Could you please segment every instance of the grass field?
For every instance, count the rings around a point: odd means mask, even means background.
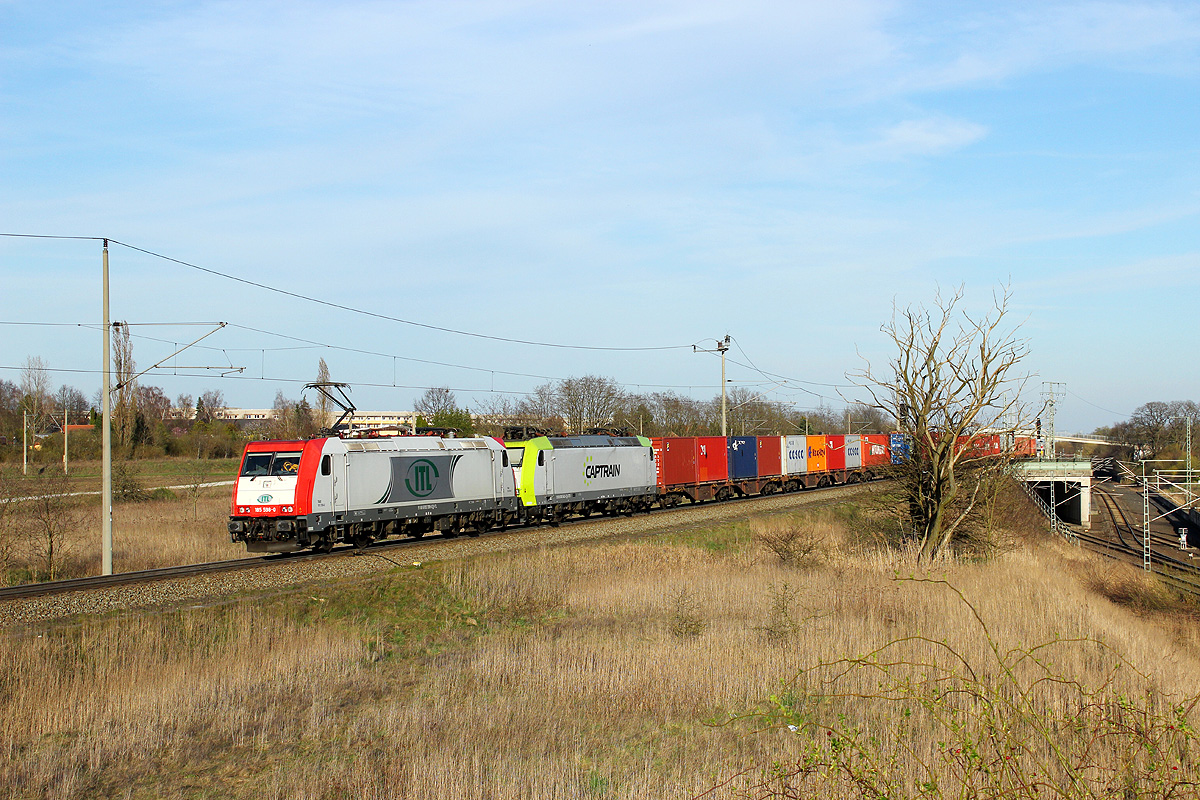
[[[233,480],[240,464],[239,459],[205,459],[155,458],[133,460],[113,459],[114,487],[126,476],[147,491],[162,486],[186,485],[198,482]],[[11,492],[18,496],[37,494],[47,471],[61,472],[61,462],[46,464],[29,464],[29,474],[23,476],[21,462],[2,464]],[[86,492],[98,492],[101,487],[101,461],[79,461],[68,464],[68,485],[71,491]]]
[[[988,559],[948,561],[915,573],[910,554],[878,546],[871,512],[845,507],[765,517],[638,540],[529,551],[397,570],[371,578],[213,607],[6,631],[0,647],[0,795],[18,798],[155,797],[335,798],[958,797],[1195,797],[1197,752],[1194,700],[1200,690],[1200,639],[1193,610],[1142,576],[1025,530],[1009,537],[1004,551]],[[804,553],[781,558],[777,539],[786,533]]]
[[[224,479],[229,465],[213,461],[214,466],[166,463],[122,482],[114,477],[113,534],[113,570],[120,572],[245,557],[245,546],[236,546],[229,541],[226,524],[230,511],[231,486],[202,487],[198,484]],[[87,495],[40,503],[21,500],[6,509],[0,499],[0,562],[7,584],[54,578],[70,578],[101,573],[101,510],[99,496]],[[61,475],[38,482],[17,482],[6,487],[8,497],[27,497],[26,491],[59,493],[79,490],[74,483],[63,482]]]

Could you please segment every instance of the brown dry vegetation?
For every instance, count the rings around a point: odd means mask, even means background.
[[[1197,749],[1193,708],[1175,708],[1200,690],[1200,639],[1190,610],[1145,581],[1065,545],[1017,536],[993,559],[951,560],[910,576],[911,555],[878,547],[871,515],[847,506],[637,540],[488,556],[462,562],[399,569],[379,577],[209,608],[9,631],[0,644],[0,797],[537,798],[792,796],[1194,797]],[[763,541],[790,528],[819,543],[801,560],[785,559]]]
[[[226,527],[229,511],[229,487],[211,487],[192,492],[188,490],[147,492],[140,502],[115,502],[113,509],[113,570],[122,572],[247,557],[244,546],[231,544]],[[51,577],[45,544],[45,522],[52,520],[67,523],[57,544],[53,566],[54,578],[70,578],[101,573],[101,526],[99,501],[96,497],[65,498],[56,512],[39,514],[37,501],[22,502],[0,521],[0,537],[6,538],[10,546],[0,553],[0,575],[10,584]]]

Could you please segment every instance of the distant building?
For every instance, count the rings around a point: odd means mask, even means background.
[[[357,411],[349,422],[352,430],[385,430],[389,432],[403,428],[411,428],[416,422],[416,412],[382,411]],[[275,419],[277,413],[275,409],[257,409],[223,408],[214,415],[218,419],[241,425],[246,423],[261,422]],[[194,417],[194,410],[187,418]]]

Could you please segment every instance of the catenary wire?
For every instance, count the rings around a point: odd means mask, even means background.
[[[198,265],[109,237],[61,236],[33,234],[6,233],[0,232],[0,236],[19,238],[103,241],[198,271],[282,295],[333,308],[379,319],[451,334],[521,345],[585,351],[633,352],[659,351],[685,349],[692,345],[672,345],[637,347],[616,347],[579,345],[518,339],[455,329],[392,316],[306,295]]]
[[[424,390],[429,389],[447,389],[451,391],[478,394],[528,395],[529,391],[485,388],[434,386],[352,381],[351,387],[383,388]],[[210,374],[179,371],[171,373],[171,377],[192,378],[201,378],[207,380],[230,380],[303,384],[312,383],[311,378],[297,378],[232,374],[214,375]],[[37,368],[40,372],[70,374],[95,375],[102,374],[102,370],[93,369],[65,368],[48,366]],[[0,370],[9,371],[24,371],[28,366],[0,365]],[[719,389],[719,386],[711,386],[703,384],[695,384],[687,388],[704,389]],[[656,388],[650,384],[622,384],[622,386],[639,388],[643,387]],[[747,388],[753,388],[762,384],[749,384]],[[213,369],[229,369],[226,367],[213,367]],[[196,367],[188,367],[182,369],[196,369]]]
[[[1087,400],[1075,393],[1067,389],[1067,393],[1078,400],[1096,409],[1120,416],[1126,419],[1132,417],[1132,413],[1126,414],[1099,406]]]
[[[573,350],[623,352],[638,352],[686,349],[691,345],[677,345],[634,347],[589,346],[518,339],[455,329],[392,316],[302,294],[204,267],[114,239],[108,239],[111,243],[199,271],[293,298],[365,316],[445,333],[521,345]]]
[[[221,347],[210,345],[195,345],[195,349],[223,353],[236,352],[291,352],[301,350],[326,349],[388,359],[446,367],[504,376],[530,378],[549,381],[563,381],[559,377],[465,365],[350,347],[318,341],[236,323],[225,323],[227,327],[304,343],[304,346],[271,348],[257,347]],[[674,384],[622,383],[625,387],[634,386],[655,389],[672,389],[719,388],[719,386],[709,387],[705,384]],[[4,325],[16,325],[80,327],[96,330],[101,328],[100,323],[57,323],[0,321]],[[188,322],[184,323],[122,323],[132,326],[217,325],[213,323]],[[129,334],[135,339],[175,345],[174,341],[144,334]],[[748,381],[738,381],[748,385],[757,386],[762,384]],[[167,365],[160,369],[171,369]]]

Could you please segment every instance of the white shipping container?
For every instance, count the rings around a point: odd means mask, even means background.
[[[860,435],[846,435],[844,440],[845,444],[845,466],[847,469],[858,468],[862,466],[861,449],[861,439]]]
[[[805,436],[799,435],[784,436],[783,473],[789,475],[807,473],[807,440]]]

